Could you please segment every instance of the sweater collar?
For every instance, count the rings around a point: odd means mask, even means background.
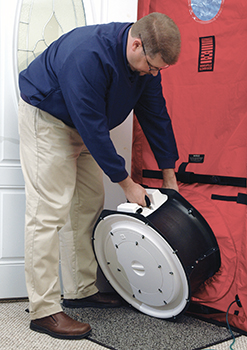
[[[130,81],[132,82],[136,79],[135,78],[139,76],[139,73],[134,71],[131,69],[127,60],[126,52],[128,35],[130,29],[133,23],[128,23],[123,27],[119,33],[118,40],[119,45],[121,43],[122,48],[122,52],[125,69],[127,73],[127,75]]]

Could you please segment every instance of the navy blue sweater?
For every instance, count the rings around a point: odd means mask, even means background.
[[[114,183],[124,180],[127,176],[124,159],[118,155],[110,138],[109,131],[124,121],[132,110],[134,110],[153,151],[160,168],[173,168],[178,157],[176,145],[170,120],[162,93],[160,73],[155,78],[151,75],[139,76],[138,72],[130,71],[126,57],[126,47],[128,31],[132,24],[126,23],[111,23],[77,28],[62,36],[54,42],[25,69],[19,75],[19,84],[22,97],[29,103],[49,113],[66,124],[77,129],[90,152],[103,170]]]

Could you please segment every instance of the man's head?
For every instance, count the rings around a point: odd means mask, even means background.
[[[181,45],[180,34],[179,30],[173,20],[164,14],[154,12],[142,18],[133,24],[130,31],[129,42],[127,48],[127,58],[132,69],[137,70],[144,74],[151,74],[156,75],[159,69],[165,68],[167,65],[171,65],[176,63],[178,59]],[[144,58],[148,67],[148,72],[145,65],[140,66],[140,62],[138,62],[138,59]],[[155,69],[150,71],[150,67],[157,68],[155,73]],[[141,53],[143,57],[137,57]]]

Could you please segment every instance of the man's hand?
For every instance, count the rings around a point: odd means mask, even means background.
[[[119,184],[122,188],[128,201],[132,203],[136,203],[139,205],[144,206],[142,207],[146,206],[145,196],[148,196],[146,190],[140,185],[136,183],[128,176],[126,179],[120,182],[119,183]]]
[[[163,176],[163,184],[162,186],[163,188],[172,189],[176,190],[177,192],[179,191],[176,177],[174,169],[164,169],[162,170]]]

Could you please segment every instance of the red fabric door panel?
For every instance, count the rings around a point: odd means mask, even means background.
[[[247,2],[243,0],[222,0],[214,17],[209,20],[200,20],[195,13],[195,9],[189,0],[139,0],[138,14],[139,18],[151,12],[162,12],[171,17],[180,28],[182,44],[181,53],[178,63],[162,72],[162,84],[177,143],[180,158],[174,170],[178,171],[180,164],[188,161],[190,154],[204,155],[203,163],[189,163],[185,171],[217,176],[247,178],[247,39]],[[223,313],[207,316],[219,321],[225,321],[225,311],[238,294],[242,307],[234,303],[229,316],[230,324],[247,332],[247,252],[246,241],[247,205],[231,200],[224,200],[224,198],[237,198],[239,194],[247,195],[246,187],[223,186],[197,183],[188,184],[179,183],[180,192],[204,217],[211,227],[217,239],[221,254],[221,269],[211,278],[192,297],[193,302],[218,310]],[[143,177],[143,170],[159,170],[156,161],[136,119],[134,118],[132,158],[132,178],[137,182],[152,187],[160,187],[163,181],[156,179]],[[223,200],[212,199],[212,195],[222,196]]]

